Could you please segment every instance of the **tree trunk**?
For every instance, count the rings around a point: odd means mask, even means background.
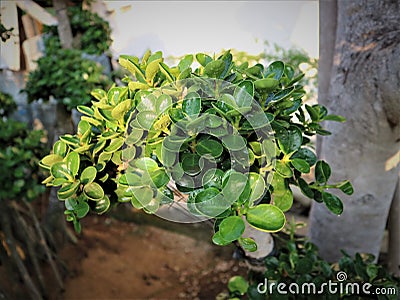
[[[73,37],[69,20],[67,12],[67,7],[66,0],[53,0],[53,6],[56,12],[56,14],[58,21],[58,32],[62,48],[67,49],[68,49],[72,48],[73,38]]]
[[[317,244],[323,257],[330,261],[335,261],[341,256],[340,249],[344,249],[351,254],[358,252],[367,252],[378,256],[389,211],[398,178],[399,167],[389,170],[385,169],[385,162],[398,151],[400,139],[400,67],[399,63],[400,51],[400,34],[398,25],[400,21],[400,2],[396,0],[355,0],[351,1],[339,0],[338,5],[335,52],[328,95],[326,104],[331,113],[346,116],[347,122],[343,124],[332,122],[326,124],[326,128],[332,132],[332,136],[324,138],[320,149],[321,157],[330,163],[333,171],[332,183],[346,178],[351,180],[355,191],[352,196],[347,196],[335,191],[344,201],[344,213],[339,217],[330,213],[323,204],[313,203],[310,219],[310,236],[312,241]]]
[[[75,242],[76,239],[66,226],[66,223],[64,213],[65,207],[64,202],[58,200],[57,193],[59,187],[52,187],[49,196],[49,202],[44,221],[45,226],[49,232],[53,233],[55,239],[58,243],[62,244],[65,240],[67,238],[72,241]],[[67,133],[74,133],[74,127],[72,122],[71,113],[66,108],[61,101],[58,101],[56,108],[56,123],[54,131],[54,139],[51,144],[53,144],[58,140],[59,136],[63,135]]]
[[[389,222],[388,220],[389,238],[388,265],[389,271],[400,277],[400,217],[399,219],[400,213],[400,182],[398,180],[395,194],[390,211]]]
[[[337,0],[332,0],[328,1],[320,1],[319,6],[319,24],[320,28],[319,35],[319,50],[318,73],[318,103],[322,105],[326,106],[328,102],[328,95],[333,63],[333,59],[336,39],[337,17]],[[320,155],[320,152],[322,139],[317,138],[317,154]]]

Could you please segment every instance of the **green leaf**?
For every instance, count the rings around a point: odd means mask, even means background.
[[[262,197],[264,193],[266,185],[264,180],[259,173],[251,172],[249,174],[249,179],[248,179],[250,184],[251,192],[249,200],[250,204]]]
[[[323,184],[327,183],[328,180],[331,174],[331,170],[329,164],[322,160],[321,160],[316,163],[315,172],[315,178],[318,183]]]
[[[166,172],[162,169],[159,169],[151,173],[151,175],[152,183],[157,187],[155,188],[160,188],[166,185],[167,185],[170,180],[170,179]]]
[[[128,136],[125,142],[128,145],[132,146],[138,143],[142,138],[144,133],[142,129],[135,128],[134,127]]]
[[[316,163],[317,159],[317,158],[313,151],[312,151],[307,148],[301,148],[291,156],[292,160],[294,158],[299,158],[304,160],[311,166],[312,166]]]
[[[141,127],[142,128],[146,130],[150,130],[154,122],[156,121],[157,117],[156,113],[152,111],[142,111],[138,113],[136,117],[138,122]]]
[[[195,149],[197,153],[201,156],[206,155],[210,155],[215,158],[220,157],[223,151],[223,147],[220,142],[214,140],[208,139],[203,139],[197,144]]]
[[[200,173],[201,171],[200,165],[199,164],[200,156],[196,154],[187,153],[189,154],[185,154],[182,159],[182,168],[185,172],[186,173],[191,176],[194,176]]]
[[[286,220],[285,216],[281,209],[276,206],[269,204],[261,204],[256,206],[249,208],[246,215],[246,218],[249,224],[259,230],[269,232],[275,232],[279,231],[284,227]]]
[[[64,157],[66,155],[67,149],[67,145],[62,141],[58,140],[53,146],[53,153],[56,155],[60,155],[58,156]]]
[[[237,216],[231,216],[226,218],[220,223],[219,228],[220,235],[224,241],[233,241],[239,239],[243,233],[245,229],[245,224],[241,217]]]
[[[81,233],[81,225],[79,221],[75,218],[71,221],[73,221],[73,224],[75,232],[79,234]]]
[[[244,138],[238,134],[231,134],[233,135],[224,136],[222,139],[222,141],[226,148],[230,151],[236,151],[241,150],[246,148],[246,142]]]
[[[104,152],[111,153],[112,153],[120,149],[124,143],[124,138],[120,137],[122,138],[116,138],[112,139],[110,144],[104,149]]]
[[[223,180],[223,191],[222,191],[225,198],[230,200],[231,202],[238,201],[242,193],[245,192],[247,184],[247,176],[241,173],[240,173],[233,170],[229,173],[225,173],[225,175],[222,180]],[[248,194],[250,191],[250,185],[248,185]],[[246,200],[248,199],[243,199]]]
[[[60,200],[64,200],[70,197],[75,194],[78,189],[80,185],[79,179],[78,181],[72,183],[68,183],[63,186],[58,190],[57,195]]]
[[[77,201],[73,198],[68,198],[70,199],[66,199],[64,203],[67,210],[73,211],[77,204]]]
[[[192,116],[190,117],[196,116],[200,113],[201,107],[201,100],[200,96],[197,93],[193,92],[189,92],[185,97],[182,104],[182,109],[187,115]]]
[[[162,53],[161,51],[157,51],[155,52],[149,56],[148,61],[147,59],[147,64],[150,64],[152,61],[162,58]]]
[[[274,90],[279,84],[279,81],[273,78],[262,78],[264,79],[259,79],[254,82],[254,84],[255,88],[264,92],[270,92]]]
[[[178,64],[178,65],[180,72],[182,72],[187,69],[192,65],[193,61],[193,55],[186,55]]]
[[[138,64],[133,59],[133,58],[126,55],[121,55],[119,58],[119,64],[124,68],[128,70],[131,74],[135,76],[137,80],[143,83],[146,83],[145,75]]]
[[[323,201],[328,209],[332,212],[337,215],[340,215],[343,211],[343,204],[341,200],[335,195],[330,193],[324,192],[322,192],[322,197]]]
[[[379,268],[374,264],[368,264],[366,268],[366,271],[369,278],[369,282],[371,282],[377,277],[379,272]]]
[[[231,243],[231,241],[227,241],[222,238],[219,231],[215,233],[212,238],[213,243],[220,246],[225,246]]]
[[[274,192],[274,205],[275,205],[281,209],[284,212],[288,211],[292,206],[293,204],[293,194],[289,187],[286,188],[286,189],[279,192],[280,193],[275,193],[275,189]]]
[[[81,120],[78,124],[78,135],[82,141],[83,137],[81,136],[86,136],[90,134],[91,127],[92,127],[89,122],[85,121],[86,120]]]
[[[309,173],[310,171],[310,165],[306,162],[308,161],[298,158],[292,158],[291,161],[292,166],[296,169],[302,173]]]
[[[194,205],[197,210],[202,214],[209,217],[215,217],[222,213],[230,206],[229,202],[225,200],[222,194],[218,189],[211,187],[200,192],[195,196]]]
[[[77,174],[79,169],[80,163],[80,157],[78,153],[74,152],[70,152],[64,159],[65,162],[67,167],[74,178]]]
[[[105,196],[105,197],[96,202],[96,207],[95,205],[94,211],[98,214],[102,214],[106,212],[109,209],[110,205],[110,201],[108,197],[109,196]]]
[[[210,62],[212,61],[212,58],[206,54],[201,53],[197,53],[199,54],[196,54],[196,60],[204,67]]]
[[[338,188],[343,192],[348,195],[352,195],[354,191],[352,184],[347,180],[343,182],[336,187]]]
[[[157,97],[153,94],[150,93],[150,91],[140,91],[135,94],[134,100],[137,104],[137,109],[140,113],[142,111],[147,111],[156,112],[157,109],[156,106]]]
[[[315,198],[314,197],[314,193],[313,190],[312,190],[304,179],[300,178],[298,178],[298,183],[299,187],[303,194],[311,199]]]
[[[47,167],[50,167],[55,163],[59,162],[63,160],[63,157],[58,154],[50,154],[46,156],[41,160],[41,164]]]
[[[172,103],[172,101],[171,96],[163,94],[159,96],[156,101],[156,105],[157,113],[160,114],[165,112],[171,107]]]
[[[80,180],[82,184],[87,184],[93,182],[96,177],[97,173],[97,171],[95,167],[93,166],[88,166],[90,167],[86,167],[82,172],[81,177],[80,175]]]
[[[90,108],[86,106],[81,105],[77,107],[77,110],[81,113],[91,117],[92,116],[94,116],[94,112],[93,109]]]
[[[135,81],[132,81],[128,83],[128,86],[131,91],[140,90],[144,90],[149,88],[149,85],[144,83]]]
[[[209,77],[212,78],[218,78],[221,76],[225,69],[225,65],[224,61],[220,60],[215,60],[217,61],[212,61],[207,64],[204,68],[204,74]]]
[[[159,64],[161,72],[165,75],[168,81],[169,82],[171,83],[175,81],[175,77],[171,74],[171,70],[170,69],[165,63],[161,62]]]
[[[346,122],[346,118],[342,117],[344,116],[336,115],[327,115],[321,120],[328,121],[345,122]]]
[[[240,295],[244,295],[247,291],[249,287],[249,285],[245,278],[244,278],[241,276],[235,276],[231,277],[228,283],[228,288],[231,293],[239,293]]]
[[[224,173],[222,170],[213,168],[210,168],[205,172],[203,177],[202,179],[202,183],[204,187],[205,188],[214,187],[219,189],[222,188],[222,178],[224,174]]]
[[[313,268],[313,261],[308,257],[302,257],[304,258],[299,258],[296,264],[296,265],[295,269],[298,274],[309,274],[312,272]]]
[[[310,116],[311,120],[314,121],[319,121],[319,114],[315,107],[310,106],[306,104],[305,107]]]
[[[74,208],[74,210],[78,218],[82,218],[86,216],[89,211],[89,205],[85,202],[79,202]]]
[[[64,178],[68,180],[73,180],[72,175],[70,170],[67,166],[65,162],[57,162],[52,165],[50,170],[51,174],[54,178]]]
[[[273,96],[271,100],[272,101],[276,102],[287,98],[295,91],[295,87],[292,86],[280,91]]]
[[[276,131],[276,137],[278,141],[279,148],[286,154],[292,153],[293,152],[299,149],[302,143],[302,133],[300,129],[298,127],[294,126],[290,126],[289,129],[282,128],[282,127],[277,130]]]
[[[158,169],[158,165],[156,161],[150,158],[146,157],[142,157],[134,161],[134,166],[144,171],[151,172],[156,171],[154,170]]]
[[[252,82],[248,80],[245,80],[238,84],[238,85],[235,89],[234,94],[234,98],[239,108],[240,107],[251,107],[253,101],[254,91],[254,86]]]
[[[266,70],[265,77],[273,73],[274,75],[273,79],[280,80],[284,72],[285,68],[285,64],[281,61],[274,61],[268,66]]]
[[[257,243],[251,238],[242,238],[242,237],[238,239],[238,241],[240,245],[245,251],[252,252],[257,251]]]
[[[59,186],[64,184],[65,183],[70,182],[67,179],[63,178],[55,178],[55,179],[51,177],[52,179],[53,180],[51,184],[54,186]]]
[[[92,200],[97,201],[103,198],[104,196],[104,192],[102,188],[99,184],[95,182],[91,182],[91,183],[85,185],[83,190],[86,197]]]
[[[122,120],[127,112],[132,108],[132,100],[128,99],[121,102],[112,110],[111,114],[114,119],[118,120]]]
[[[285,163],[280,160],[277,160],[276,163],[275,168],[277,173],[281,175],[282,177],[286,178],[290,178],[294,175],[293,174],[292,170],[289,165]]]
[[[131,202],[134,207],[140,209],[140,208],[145,207],[149,205],[153,199],[153,191],[151,187],[149,186],[142,186],[140,187],[132,187],[133,192],[134,196],[132,198]]]
[[[190,68],[186,68],[188,69],[183,70],[179,75],[177,79],[178,81],[181,80],[188,78],[189,78],[192,72],[192,69]]]
[[[91,91],[91,95],[95,98],[100,101],[101,100],[107,97],[107,93],[102,89],[93,89],[95,90]],[[82,106],[80,107],[84,107],[88,108],[86,106]]]
[[[77,137],[67,134],[62,136],[61,135],[60,140],[61,140],[67,144],[73,146],[78,147],[80,145],[80,141]]]
[[[283,111],[283,115],[288,116],[297,111],[302,104],[302,100],[301,99],[297,99],[292,102],[293,104],[292,106],[288,108]]]
[[[146,70],[146,79],[149,83],[153,83],[154,78],[159,70],[159,63],[162,62],[162,58],[161,58],[154,60],[147,65]]]
[[[102,125],[102,122],[94,118],[86,116],[82,116],[81,119],[82,120],[84,120],[96,127],[98,127]]]

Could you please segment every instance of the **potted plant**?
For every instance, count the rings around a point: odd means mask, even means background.
[[[266,66],[259,64],[250,67],[246,62],[237,66],[229,50],[218,57],[212,57],[205,54],[187,55],[174,67],[165,64],[161,52],[146,53],[142,59],[131,56],[121,56],[119,62],[134,76],[123,78],[127,86],[113,87],[107,91],[98,89],[91,93],[96,99],[91,106],[78,106],[78,110],[83,114],[76,134],[63,135],[54,145],[53,152],[41,160],[41,166],[49,170],[51,174],[44,182],[47,186],[59,186],[58,196],[65,204],[67,220],[73,222],[76,230],[81,231],[79,220],[91,210],[101,215],[118,203],[129,202],[135,207],[150,213],[159,213],[161,206],[175,204],[184,206],[184,210],[197,220],[215,219],[213,241],[216,245],[226,245],[236,240],[246,250],[255,251],[257,246],[253,239],[242,237],[246,222],[259,230],[273,232],[281,230],[286,221],[284,212],[291,208],[293,201],[291,185],[299,186],[303,193],[318,202],[323,202],[335,215],[343,211],[341,199],[325,190],[336,187],[348,195],[354,191],[348,181],[329,183],[331,171],[327,162],[318,159],[309,144],[311,136],[317,134],[328,135],[319,123],[326,120],[344,121],[342,117],[330,115],[322,105],[303,106],[302,98],[306,93],[299,83],[304,74],[278,60]],[[183,203],[174,201],[174,189],[187,195]],[[311,172],[314,167],[315,181],[307,182],[302,176]],[[198,62],[198,67],[193,67],[194,59]]]

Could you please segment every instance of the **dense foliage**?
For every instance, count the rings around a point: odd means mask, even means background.
[[[375,263],[373,255],[357,253],[353,258],[345,252],[337,263],[331,264],[319,257],[317,246],[303,238],[295,238],[293,227],[289,237],[285,239],[277,235],[275,237],[279,245],[275,252],[275,255],[269,256],[265,259],[265,273],[251,271],[247,279],[240,276],[233,276],[228,283],[229,295],[221,294],[219,299],[239,299],[246,295],[246,299],[258,300],[271,299],[321,299],[321,296],[325,299],[398,299],[400,282],[400,278],[391,275],[382,266]],[[284,294],[280,293],[276,286],[280,283],[284,283],[287,287],[293,284],[300,287],[299,292]],[[370,295],[363,293],[362,287],[357,294],[354,283],[361,286],[366,283],[372,285],[367,291]],[[317,292],[307,288],[301,293],[301,283],[314,284]],[[326,285],[324,290],[322,286],[330,281],[336,284],[337,292],[330,291]],[[384,288],[386,293],[382,292],[381,295],[375,295],[374,288]],[[339,283],[343,286],[341,292]],[[318,295],[318,291],[325,292]],[[292,291],[296,291],[295,287]]]
[[[82,5],[77,5],[68,7],[68,14],[70,21],[71,28],[74,39],[74,48],[78,49],[88,54],[93,54],[100,55],[108,51],[112,42],[111,35],[111,29],[108,22],[103,19],[98,15],[88,10],[82,9]],[[44,29],[45,38],[44,40],[46,49],[61,48],[56,26],[46,26]]]
[[[27,95],[30,102],[40,99],[47,101],[52,96],[59,101],[62,101],[69,109],[89,103],[91,99],[90,91],[96,88],[106,88],[109,84],[109,80],[107,76],[102,73],[103,69],[101,65],[91,60],[82,57],[81,51],[73,49],[54,49],[42,57],[37,62],[37,68],[33,71],[29,73],[27,82],[24,91]]]
[[[76,5],[68,7],[68,14],[70,18],[71,29],[74,36],[73,49],[62,49],[60,43],[56,26],[45,26],[44,31],[44,37],[45,51],[44,56],[37,61],[37,68],[33,71],[29,73],[26,87],[23,91],[27,93],[28,101],[35,101],[41,99],[47,101],[52,96],[58,101],[62,102],[69,110],[79,105],[85,105],[91,101],[90,91],[96,88],[100,88],[107,89],[110,85],[109,77],[104,74],[103,67],[86,55],[100,55],[108,51],[112,41],[110,36],[111,32],[109,24],[98,15],[82,8],[82,2]]]
[[[324,161],[318,160],[310,147],[310,136],[317,134],[330,134],[319,125],[324,120],[344,121],[342,117],[330,115],[322,105],[302,106],[303,88],[299,83],[304,75],[279,60],[267,66],[242,64],[237,66],[228,51],[219,57],[211,57],[205,54],[187,55],[173,68],[163,62],[162,52],[146,53],[142,59],[131,56],[120,56],[120,64],[132,73],[134,80],[126,76],[124,80],[129,86],[113,87],[108,91],[96,90],[91,93],[96,98],[91,107],[77,107],[83,115],[78,126],[78,134],[61,136],[53,148],[53,153],[43,158],[41,165],[52,173],[44,182],[49,186],[61,186],[57,196],[65,203],[67,219],[74,222],[76,229],[80,230],[79,220],[91,210],[100,214],[106,212],[112,203],[127,202],[150,213],[156,213],[163,204],[175,204],[173,192],[174,188],[188,195],[186,203],[181,203],[194,217],[215,219],[214,244],[225,245],[237,240],[247,250],[254,251],[258,247],[252,239],[242,237],[246,221],[255,228],[266,231],[279,231],[285,224],[285,212],[292,207],[293,195],[289,185],[298,185],[305,195],[325,204],[333,213],[340,214],[344,207],[337,196],[326,191],[327,188],[338,188],[348,195],[353,192],[351,184],[347,181],[332,184],[328,182],[331,172],[329,165]],[[307,182],[301,175],[309,173],[314,165],[315,182]],[[192,69],[195,57],[199,66]]]
[[[38,165],[40,157],[45,153],[45,144],[41,142],[43,135],[42,131],[28,129],[25,123],[6,118],[17,107],[11,96],[0,92],[0,103],[2,108],[0,122],[0,180],[1,184],[0,191],[0,201],[9,200],[33,200],[45,189],[39,183],[41,179]]]

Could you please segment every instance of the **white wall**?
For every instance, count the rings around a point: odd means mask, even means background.
[[[113,29],[113,49],[114,55],[125,54],[142,55],[147,48],[153,51],[161,50],[167,55],[179,56],[186,53],[201,52],[217,53],[222,49],[234,48],[238,50],[243,50],[256,55],[264,49],[263,41],[275,42],[284,47],[295,45],[304,49],[313,57],[318,57],[318,1],[313,1],[103,1],[110,12],[109,19]]]

